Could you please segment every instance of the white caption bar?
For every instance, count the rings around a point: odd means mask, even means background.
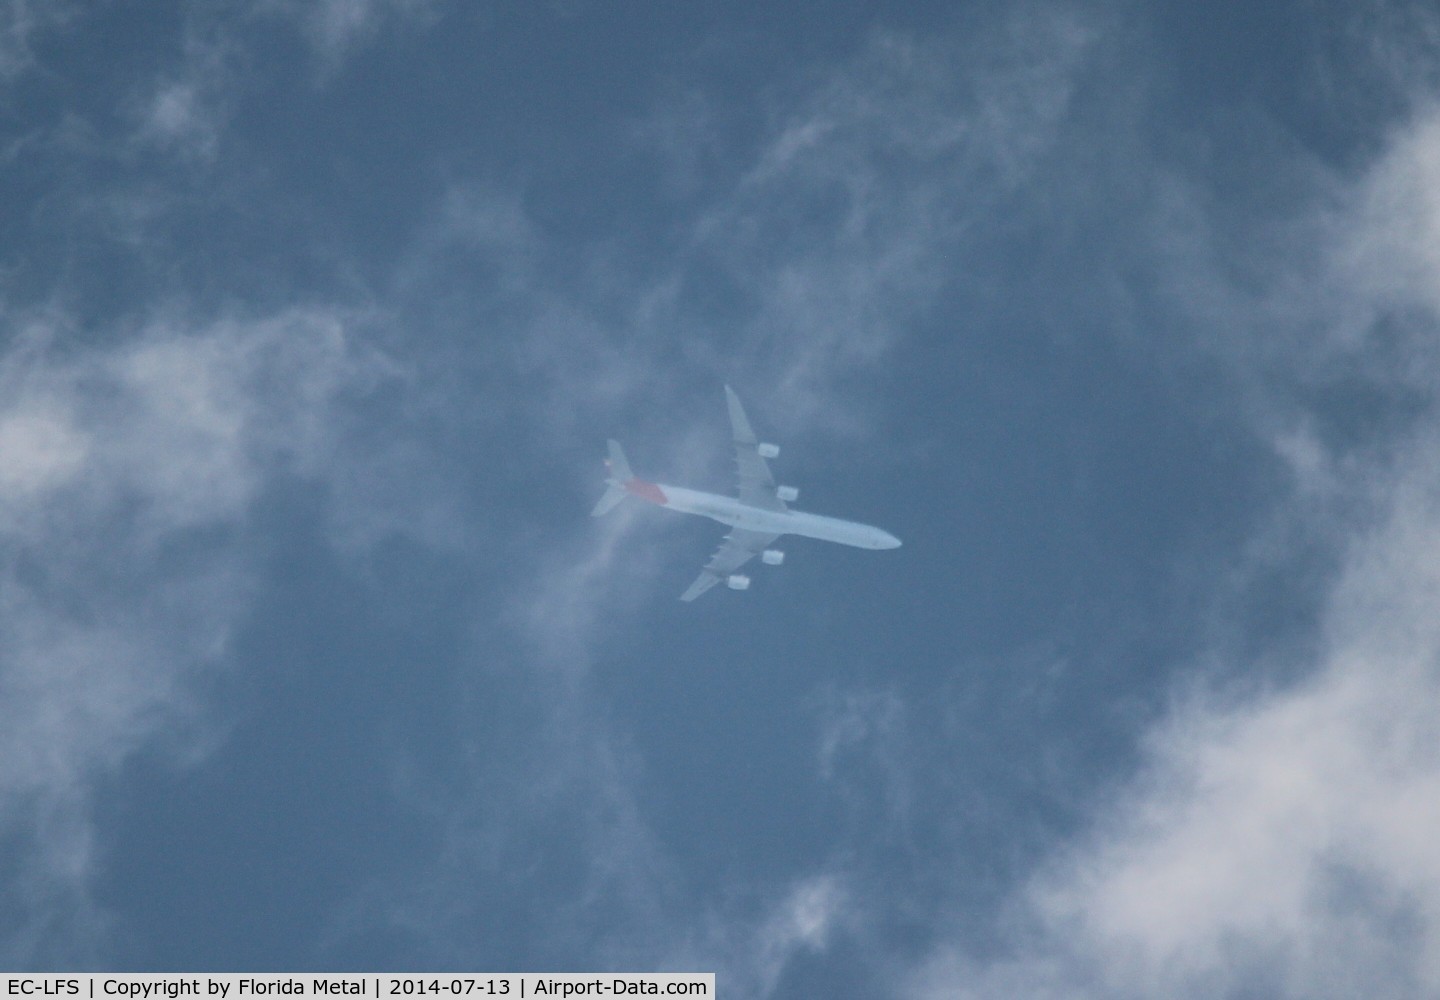
[[[512,1000],[583,997],[715,997],[715,973],[511,973],[397,974],[242,974],[229,973],[87,974],[53,975],[0,974],[0,1000],[176,1000],[185,996],[217,1000],[333,996],[367,997],[376,1000],[437,1000],[502,997]]]

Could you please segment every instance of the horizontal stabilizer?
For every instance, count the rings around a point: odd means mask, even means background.
[[[609,512],[627,496],[626,491],[613,485],[608,485],[605,493],[596,504],[591,513],[591,517],[599,517]]]
[[[612,439],[607,441],[608,449],[608,456],[606,463],[608,469],[607,490],[594,507],[591,513],[591,517],[600,517],[612,510],[629,493],[624,486],[634,478],[623,450],[618,442]]]

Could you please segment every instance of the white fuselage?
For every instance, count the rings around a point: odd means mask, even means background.
[[[899,547],[901,543],[899,539],[880,528],[856,522],[794,510],[776,511],[748,505],[732,497],[663,484],[646,484],[659,494],[633,489],[629,491],[658,505],[681,512],[705,516],[724,524],[747,530],[771,534],[793,534],[867,549],[887,549]]]

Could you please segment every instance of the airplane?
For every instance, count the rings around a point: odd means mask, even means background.
[[[739,480],[738,498],[641,480],[634,476],[619,442],[608,440],[606,492],[591,511],[594,518],[606,514],[627,497],[634,497],[678,512],[706,516],[732,528],[694,583],[680,596],[683,601],[692,601],[723,580],[734,590],[748,590],[751,578],[736,571],[758,554],[766,565],[781,566],[785,552],[769,547],[781,535],[792,534],[868,549],[892,549],[901,546],[901,540],[878,527],[791,509],[786,505],[799,497],[797,488],[775,484],[766,460],[778,457],[779,446],[758,440],[735,392],[725,385]]]

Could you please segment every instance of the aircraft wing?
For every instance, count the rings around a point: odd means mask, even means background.
[[[735,450],[739,483],[738,496],[742,503],[768,510],[783,511],[789,509],[776,493],[776,486],[765,459],[758,451],[758,440],[735,393],[727,384],[725,387]]]
[[[692,601],[739,568],[770,545],[780,535],[738,528],[734,528],[725,537],[719,549],[713,556],[700,575],[682,596],[681,600]]]

